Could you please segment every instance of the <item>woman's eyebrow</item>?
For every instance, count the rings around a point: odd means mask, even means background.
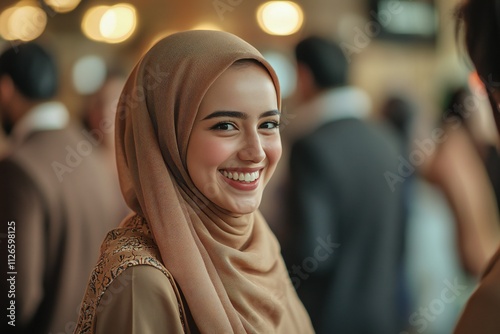
[[[267,111],[263,113],[258,117],[261,118],[272,116],[278,115],[278,117],[281,113],[280,111],[275,109],[276,110],[273,110]]]
[[[244,119],[248,119],[248,114],[244,113],[245,112],[233,111],[216,111],[203,118],[203,120],[213,119],[211,118],[226,117]],[[281,114],[279,110],[272,110],[264,112],[258,116],[261,118],[272,116],[279,115]]]
[[[248,117],[248,115],[242,112],[234,111],[216,111],[206,116],[203,120],[206,120],[219,117],[227,117],[243,119],[247,119]]]

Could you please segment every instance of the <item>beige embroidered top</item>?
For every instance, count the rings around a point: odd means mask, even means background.
[[[191,333],[186,325],[186,316],[180,293],[171,275],[161,262],[161,258],[145,221],[140,217],[136,215],[129,220],[124,227],[110,231],[102,244],[100,258],[91,276],[83,301],[75,333],[158,333],[162,332],[175,333]],[[189,328],[196,329],[195,325],[190,320]]]

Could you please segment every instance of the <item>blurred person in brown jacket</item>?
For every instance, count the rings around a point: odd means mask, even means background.
[[[93,151],[95,146],[86,133],[79,128],[70,124],[70,116],[64,105],[54,100],[58,89],[58,74],[56,62],[43,47],[33,42],[7,48],[0,56],[0,108],[1,124],[10,141],[9,151],[0,158],[0,256],[1,262],[0,285],[2,297],[2,318],[0,326],[0,333],[66,333],[73,330],[79,307],[90,272],[97,258],[99,247],[107,231],[116,226],[122,218],[116,202],[120,200],[114,188],[108,185],[113,172]]]
[[[475,66],[479,76],[487,90],[497,128],[500,132],[500,22],[500,0],[466,0],[461,3],[458,16],[460,24],[465,28],[465,44],[470,57]],[[455,333],[459,334],[468,333],[500,333],[500,320],[498,316],[500,308],[500,249],[492,258],[482,276],[480,284],[469,300],[455,329]]]

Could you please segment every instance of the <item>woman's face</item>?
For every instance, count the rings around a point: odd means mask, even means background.
[[[281,144],[278,126],[280,119],[276,92],[272,79],[265,69],[254,63],[246,63],[231,66],[211,86],[202,100],[193,128],[187,150],[187,165],[188,171],[196,187],[210,200],[221,208],[233,214],[246,214],[254,211],[259,207],[263,191],[274,171],[281,155]]]

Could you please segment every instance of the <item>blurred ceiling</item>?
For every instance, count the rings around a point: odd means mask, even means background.
[[[265,1],[245,0],[126,0],[122,1],[98,0],[82,0],[75,10],[67,14],[48,13],[47,29],[42,37],[52,36],[71,35],[73,39],[85,38],[80,29],[80,23],[85,12],[88,8],[98,5],[111,5],[121,2],[127,2],[136,7],[138,15],[138,27],[133,37],[115,48],[124,49],[133,53],[145,47],[160,35],[171,32],[190,29],[199,24],[209,24],[218,26],[223,30],[233,33],[245,39],[258,47],[269,45],[287,47],[295,42],[304,34],[309,32],[334,33],[341,19],[348,13],[355,13],[364,8],[365,0],[335,0],[295,1],[303,8],[305,15],[304,27],[299,32],[291,36],[279,37],[268,35],[258,27],[255,15],[257,7]],[[1,0],[0,11],[19,2],[14,0]],[[217,4],[223,6],[218,9]]]
[[[46,30],[37,40],[51,47],[58,56],[62,72],[64,82],[72,82],[71,69],[78,59],[86,55],[99,55],[110,65],[128,72],[142,55],[158,38],[176,31],[188,30],[200,25],[214,25],[225,31],[238,35],[262,51],[271,50],[287,53],[291,51],[294,44],[306,34],[319,33],[334,37],[338,28],[345,20],[365,13],[365,3],[369,0],[317,0],[313,1],[299,0],[294,1],[301,6],[304,12],[304,24],[301,30],[291,36],[276,36],[268,35],[259,28],[256,17],[257,8],[266,0],[95,0],[83,0],[72,12],[60,14],[47,9],[47,23]],[[129,3],[135,7],[138,17],[137,29],[130,39],[118,44],[108,44],[90,40],[83,33],[80,26],[85,13],[89,8],[100,5],[114,5],[118,3]],[[66,103],[77,105],[78,96],[69,83],[63,86],[62,93],[66,98]],[[19,0],[0,0],[0,12],[7,8],[20,2]],[[11,43],[0,39],[0,48]]]
[[[303,8],[304,16],[303,28],[291,36],[270,36],[259,28],[256,18],[256,9],[267,0],[83,0],[74,11],[63,14],[49,13],[46,30],[39,39],[53,46],[59,57],[65,81],[70,82],[72,66],[80,57],[93,54],[101,56],[107,63],[124,69],[128,72],[146,50],[161,36],[177,31],[188,30],[200,24],[216,25],[221,29],[235,34],[243,38],[263,52],[275,51],[289,57],[295,43],[309,34],[321,34],[356,46],[355,59],[351,64],[353,82],[367,90],[373,98],[376,104],[380,104],[387,91],[396,90],[408,91],[424,104],[430,104],[439,98],[439,87],[444,81],[461,81],[463,65],[456,56],[453,17],[453,8],[460,0],[397,0],[393,3],[434,3],[440,20],[436,44],[408,43],[393,43],[378,39],[374,36],[360,36],[359,31],[368,31],[375,21],[368,4],[376,0],[293,0]],[[118,3],[129,3],[136,8],[138,16],[137,29],[131,38],[120,44],[107,44],[90,40],[82,34],[80,25],[86,9],[99,5],[114,5]],[[420,26],[426,23],[419,20],[412,9],[404,11],[404,15],[394,16],[395,21],[410,20]],[[78,96],[69,84],[64,86],[63,94],[67,103],[77,105]],[[17,0],[0,0],[0,12],[20,1]],[[217,10],[217,3],[227,9],[224,13]],[[421,109],[431,112],[433,106],[425,105]],[[0,47],[8,43],[0,38]]]

